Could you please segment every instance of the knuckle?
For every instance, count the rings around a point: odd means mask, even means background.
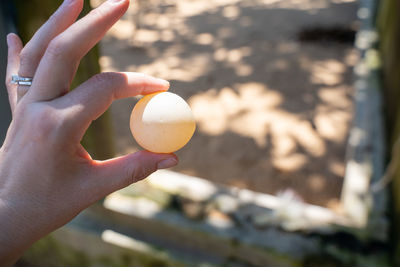
[[[33,114],[33,120],[37,127],[38,132],[43,132],[47,134],[48,133],[54,128],[55,124],[55,120],[53,112],[54,111],[46,106],[44,106]]]
[[[105,73],[100,73],[93,76],[92,79],[93,82],[95,87],[100,88],[101,88],[106,91],[103,95],[106,99],[111,98],[109,97],[115,98],[113,90],[113,88],[117,88],[120,83],[120,81],[115,73],[109,72],[103,72]]]
[[[130,180],[129,179],[130,184],[135,183],[135,182],[140,180],[146,177],[147,175],[147,170],[142,166],[138,166],[132,171],[131,175]]]
[[[150,174],[156,170],[156,166],[155,165],[150,166],[141,165],[137,166],[134,166],[136,167],[132,170],[131,170],[129,178],[129,184],[131,184],[141,180],[145,178],[150,175]]]
[[[4,81],[5,81],[5,84],[8,90],[10,90],[12,84],[11,83],[12,77],[11,79],[10,75],[6,75],[6,77]]]
[[[142,92],[151,87],[150,76],[143,73],[138,73],[137,78],[139,82],[138,85],[138,89]]]
[[[23,110],[25,117],[24,123],[28,124],[35,138],[35,139],[48,141],[52,140],[55,135],[59,132],[62,127],[63,121],[60,117],[60,114],[52,107],[48,105],[44,104],[35,103],[28,106]]]
[[[146,75],[148,74],[140,73],[136,73],[136,79],[140,81],[142,82],[140,83],[143,83],[147,81],[150,76]]]
[[[49,18],[45,24],[46,27],[49,24],[57,23],[61,18],[62,20],[62,17],[60,13],[60,9],[57,9],[56,12],[53,13]]]
[[[30,56],[29,52],[25,46],[21,51],[20,54],[20,61],[22,61],[20,62],[25,61],[30,58]]]
[[[23,70],[23,74],[28,73],[29,75],[33,74],[34,70],[38,64],[42,56],[42,55],[39,51],[35,51],[36,49],[35,50],[29,42],[22,50],[20,54],[20,70]]]
[[[96,84],[105,84],[103,83],[112,84],[114,82],[115,78],[113,74],[109,72],[103,72],[105,73],[100,73],[93,76],[93,79]]]
[[[88,15],[95,19],[99,19],[105,16],[106,14],[106,13],[105,9],[101,6],[97,8],[90,11]]]
[[[35,56],[31,53],[25,48],[21,51],[20,56],[20,70],[24,70],[25,73],[27,71],[25,70],[32,68],[32,65],[37,65],[35,64],[34,64]]]
[[[63,58],[66,53],[67,46],[63,40],[59,38],[56,38],[52,40],[48,46],[46,53],[50,55],[52,57],[56,59]]]

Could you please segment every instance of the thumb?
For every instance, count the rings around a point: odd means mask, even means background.
[[[173,154],[158,154],[146,151],[142,151],[132,154],[104,161],[95,161],[95,173],[92,178],[93,186],[99,190],[98,194],[100,198],[113,192],[145,178],[157,170],[173,167],[178,164],[178,158]]]

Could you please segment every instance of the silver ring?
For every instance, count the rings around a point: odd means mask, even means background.
[[[16,75],[12,75],[12,78],[11,83],[14,84],[29,86],[33,85],[32,84],[33,78],[29,77],[23,77]]]

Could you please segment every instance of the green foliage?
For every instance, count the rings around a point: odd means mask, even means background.
[[[23,261],[35,266],[48,267],[82,267],[80,266],[90,267],[91,265],[89,258],[87,257],[85,253],[72,249],[58,242],[53,238],[51,236],[47,236],[34,244],[23,256]]]

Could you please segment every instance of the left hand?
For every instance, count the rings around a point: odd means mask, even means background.
[[[40,238],[68,222],[85,208],[112,192],[144,178],[157,169],[170,167],[177,164],[177,157],[172,154],[157,154],[144,151],[104,161],[93,160],[80,143],[83,136],[90,123],[104,112],[114,99],[168,90],[169,85],[167,81],[136,73],[103,73],[96,75],[70,92],[69,87],[81,59],[103,36],[106,32],[126,11],[129,4],[129,0],[109,0],[80,20],[75,21],[82,8],[83,0],[65,0],[58,10],[38,31],[24,48],[16,34],[8,34],[9,55],[6,81],[13,118],[4,143],[0,150],[0,262],[12,264],[27,247]],[[31,87],[11,85],[9,80],[14,72],[24,77],[34,77]]]

